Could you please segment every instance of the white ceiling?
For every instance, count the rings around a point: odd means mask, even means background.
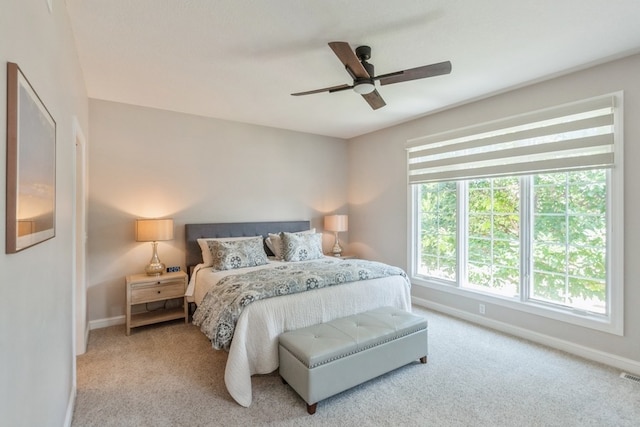
[[[89,97],[342,138],[357,136],[512,88],[640,51],[640,0],[482,0],[102,0],[66,0]],[[348,74],[327,44],[331,41],[347,41],[353,48],[365,44],[370,46],[377,75],[448,60],[454,65],[449,75],[377,87],[388,105],[374,112],[361,96],[349,91],[294,97],[290,93],[352,83]]]

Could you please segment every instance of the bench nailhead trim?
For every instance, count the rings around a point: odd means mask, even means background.
[[[313,369],[314,368],[334,361],[360,352],[386,343],[420,331],[426,330],[428,328],[423,325],[421,327],[417,328],[408,329],[400,334],[392,336],[385,340],[376,342],[365,347],[357,349],[353,351],[336,356],[316,364],[310,365],[294,354],[295,353],[290,352],[293,356],[309,369]],[[314,336],[315,338],[319,338],[318,336]]]

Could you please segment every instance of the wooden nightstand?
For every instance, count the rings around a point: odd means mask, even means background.
[[[130,335],[131,328],[171,320],[184,318],[188,324],[188,304],[184,295],[187,287],[187,274],[181,271],[180,272],[166,273],[159,276],[149,276],[145,274],[130,275],[126,277],[126,297],[127,301],[126,314],[126,334]],[[146,304],[155,302],[172,300],[182,298],[182,302],[179,307],[167,308],[161,308],[154,310],[146,311]],[[139,311],[142,307],[145,311]]]

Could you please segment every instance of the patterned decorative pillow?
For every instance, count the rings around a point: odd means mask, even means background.
[[[299,234],[283,232],[280,234],[283,245],[283,257],[284,261],[292,262],[309,260],[322,258],[324,256],[322,250],[322,234],[318,233],[310,234]]]
[[[284,259],[284,255],[283,242],[281,238],[280,233],[276,234],[272,233],[268,233],[268,237],[265,239],[265,243],[267,246],[274,254],[276,259],[281,261]],[[310,230],[306,230],[292,233],[297,235],[304,234],[312,234],[316,233],[316,228],[311,228]]]
[[[197,242],[200,247],[204,266],[208,267],[212,266],[213,262],[211,251],[208,242],[211,241],[222,241],[226,242],[230,241],[245,240],[251,239],[260,236],[243,236],[241,237],[233,237],[211,238],[198,238]]]
[[[268,260],[263,245],[263,240],[261,236],[256,236],[255,238],[231,241],[223,241],[213,240],[207,241],[212,257],[212,268],[218,270],[226,270],[257,266],[267,264]]]

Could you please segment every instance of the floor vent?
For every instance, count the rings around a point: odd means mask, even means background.
[[[640,376],[638,376],[622,372],[620,375],[620,377],[626,379],[634,381],[640,383]]]

